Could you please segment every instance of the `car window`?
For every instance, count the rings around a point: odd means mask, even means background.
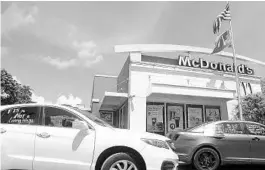
[[[262,136],[265,136],[265,126],[260,125],[256,124],[246,123],[246,126],[248,130],[250,133],[250,134]]]
[[[243,134],[243,130],[240,123],[234,122],[227,122],[229,123],[224,123],[221,125],[218,126],[220,127],[216,130],[220,130],[218,131],[222,130],[225,134]]]
[[[225,133],[224,128],[224,124],[222,123],[218,123],[220,124],[216,124],[215,129],[215,134],[221,134]]]
[[[38,116],[40,111],[40,107],[15,107],[17,108],[12,108],[1,111],[1,123],[8,124],[16,124],[33,125],[37,125],[38,123]]]
[[[70,112],[67,111],[59,108],[51,107],[45,107],[44,110],[44,124],[45,126],[56,127],[74,128],[75,128],[75,124],[76,124],[82,120],[75,115]]]

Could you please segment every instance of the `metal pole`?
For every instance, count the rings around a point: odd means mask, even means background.
[[[230,19],[230,25],[231,37],[233,53],[233,58],[234,66],[235,74],[236,86],[237,96],[239,108],[240,120],[244,120],[243,115],[242,107],[241,102],[241,96],[240,85],[238,75],[237,63],[236,58],[236,54],[234,45],[234,41],[232,27],[232,23]]]

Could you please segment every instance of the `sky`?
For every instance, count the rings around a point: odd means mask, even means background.
[[[157,2],[88,2],[1,2],[1,66],[14,76],[14,78],[23,84],[28,85],[33,89],[33,100],[51,103],[67,103],[82,104],[89,108],[92,89],[93,78],[95,74],[118,75],[128,55],[114,52],[114,46],[124,44],[168,44],[185,45],[212,48],[216,37],[213,33],[212,28],[213,19],[224,9],[226,2]],[[265,2],[230,2],[236,53],[265,62],[264,52],[265,26],[264,18],[265,14]]]

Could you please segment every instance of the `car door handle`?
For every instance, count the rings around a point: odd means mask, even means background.
[[[38,133],[37,136],[43,138],[49,138],[50,136],[51,135],[46,132],[42,132],[44,133]]]
[[[2,134],[6,132],[6,129],[2,128],[1,127],[0,132]]]
[[[256,137],[252,138],[253,141],[260,141],[260,138]]]
[[[226,137],[222,136],[213,136],[213,138],[218,139],[224,139]]]
[[[211,137],[214,137],[212,138],[219,139],[224,139],[226,137],[223,135],[215,135]]]

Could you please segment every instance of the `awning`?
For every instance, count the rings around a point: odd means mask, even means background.
[[[152,84],[152,89],[150,94],[154,93],[163,94],[179,95],[199,97],[220,98],[218,99],[222,99],[229,100],[235,99],[236,91],[234,90],[225,90],[209,88],[197,87],[191,87],[176,85],[155,84]]]
[[[127,100],[128,96],[128,94],[126,93],[109,92],[104,92],[106,93],[104,94],[102,102],[99,110],[115,111],[116,110]]]

